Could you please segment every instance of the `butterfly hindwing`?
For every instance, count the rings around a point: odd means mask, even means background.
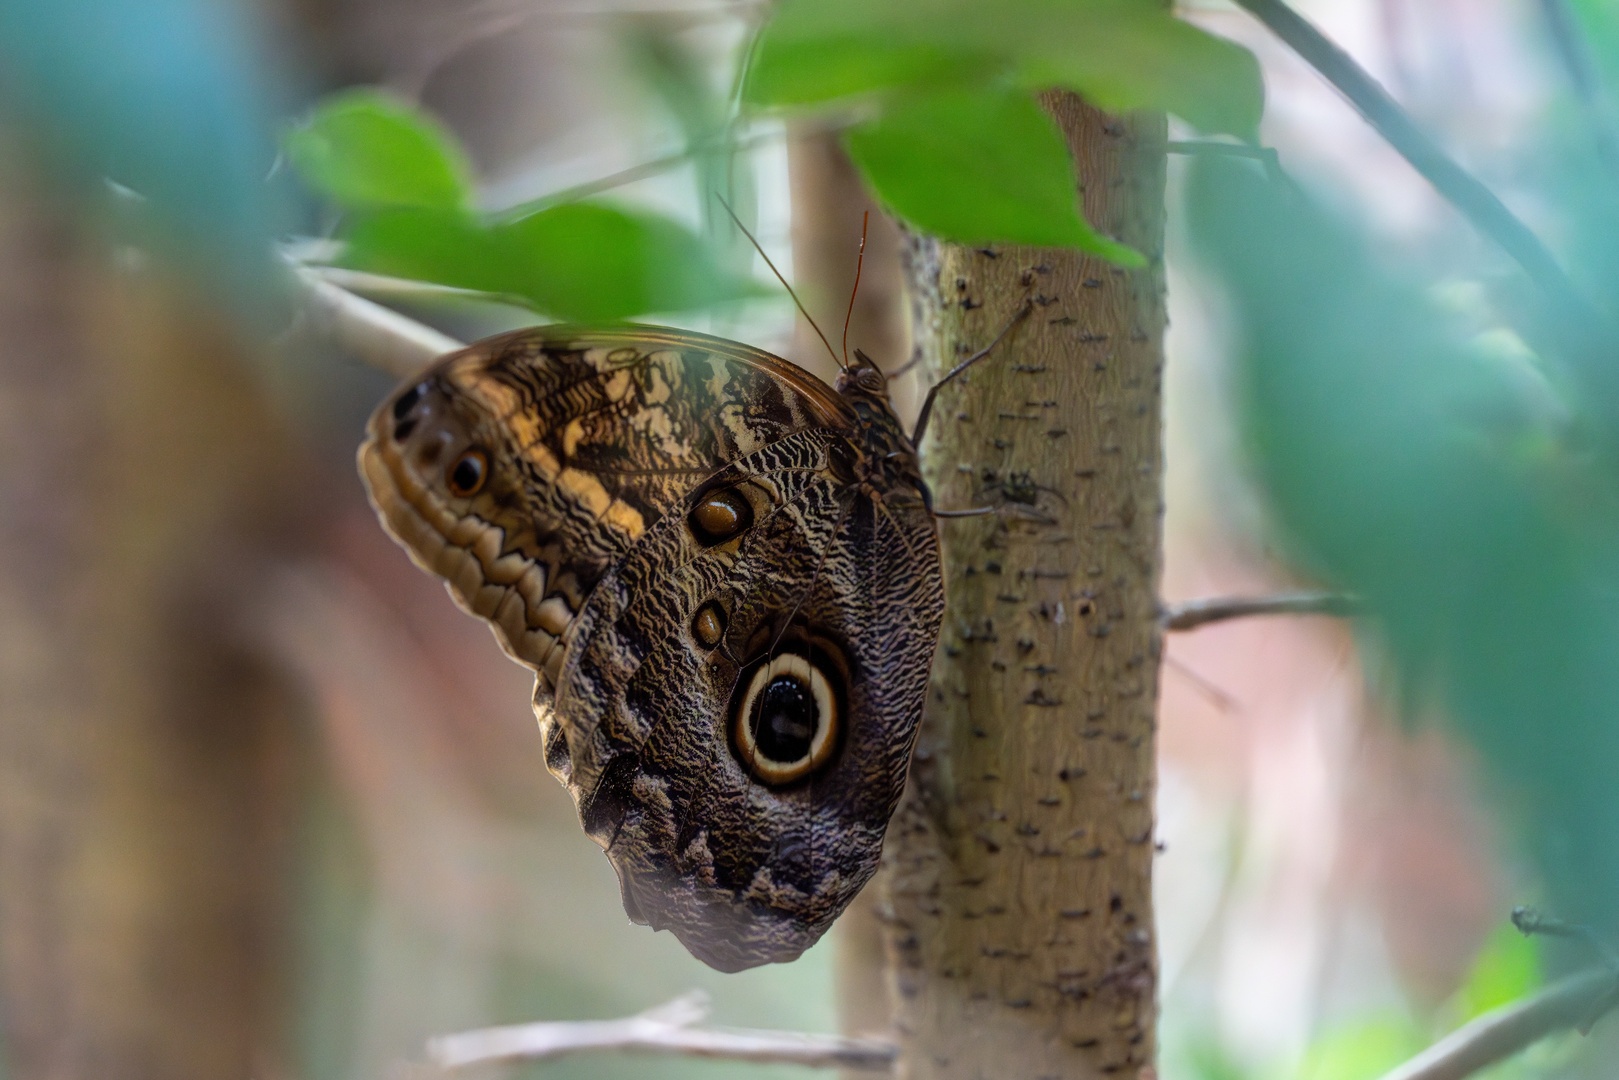
[[[888,817],[901,790],[936,630],[914,614],[939,611],[941,597],[918,588],[917,558],[938,560],[930,519],[876,505],[869,492],[841,481],[827,465],[827,446],[842,436],[817,430],[797,433],[731,465],[703,486],[706,492],[744,490],[759,503],[752,525],[731,543],[705,548],[684,517],[670,514],[606,575],[573,630],[550,722],[575,747],[569,776],[584,820],[619,872],[628,911],[657,928],[671,928],[699,958],[727,971],[796,956],[816,940],[875,870]],[[838,704],[836,742],[825,765],[802,778],[766,783],[752,770],[735,734],[740,685],[765,657],[795,650],[823,669]],[[724,637],[710,648],[691,630],[699,611],[716,605],[724,614]]]

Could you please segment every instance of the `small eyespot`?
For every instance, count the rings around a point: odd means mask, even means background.
[[[753,514],[751,504],[738,492],[730,488],[708,493],[691,511],[688,520],[698,540],[705,546],[713,546],[737,536],[752,524]]]
[[[413,386],[404,392],[395,400],[392,411],[395,420],[403,420],[425,394],[427,389],[427,383],[424,381]]]
[[[723,637],[726,625],[726,617],[723,609],[716,601],[710,601],[702,606],[693,618],[691,628],[692,636],[703,649],[713,649]]]
[[[809,659],[795,653],[785,653],[756,668],[733,719],[736,755],[758,781],[771,785],[787,784],[807,776],[827,764],[836,748],[841,721],[837,696],[824,671]]]
[[[462,453],[446,471],[446,482],[452,494],[458,497],[467,498],[474,496],[482,489],[486,481],[488,472],[488,456],[482,449],[473,448]]]

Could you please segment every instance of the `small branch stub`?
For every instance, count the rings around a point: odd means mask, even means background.
[[[1253,597],[1223,597],[1200,599],[1166,606],[1161,616],[1164,629],[1168,631],[1187,631],[1215,622],[1248,617],[1280,615],[1321,615],[1348,617],[1359,614],[1360,606],[1356,599],[1348,595],[1324,592],[1299,592]]]
[[[506,1060],[546,1060],[587,1051],[637,1052],[767,1063],[785,1063],[817,1068],[889,1070],[897,1053],[893,1044],[879,1040],[779,1031],[696,1027],[710,1013],[707,994],[693,991],[642,1013],[614,1020],[547,1022],[486,1028],[432,1038],[427,1045],[428,1058],[442,1068],[451,1069]]]

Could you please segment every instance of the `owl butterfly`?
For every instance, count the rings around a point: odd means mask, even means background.
[[[509,656],[536,671],[535,703],[548,768],[573,794],[582,824],[615,866],[630,919],[674,932],[694,955],[722,971],[793,959],[816,941],[876,870],[884,831],[901,793],[945,602],[936,532],[912,445],[889,406],[885,376],[860,352],[831,389],[785,360],[731,341],[659,327],[592,328],[549,326],[496,336],[449,355],[387,399],[371,419],[358,465],[384,526],[422,568],[442,577],[461,608],[488,621]]]

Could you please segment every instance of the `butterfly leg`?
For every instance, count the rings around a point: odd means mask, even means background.
[[[969,368],[989,355],[1000,342],[1032,312],[1033,302],[1026,300],[1015,316],[1007,323],[990,344],[957,365],[929,390],[923,401],[911,439],[912,446],[919,446],[927,425],[938,391]]]

